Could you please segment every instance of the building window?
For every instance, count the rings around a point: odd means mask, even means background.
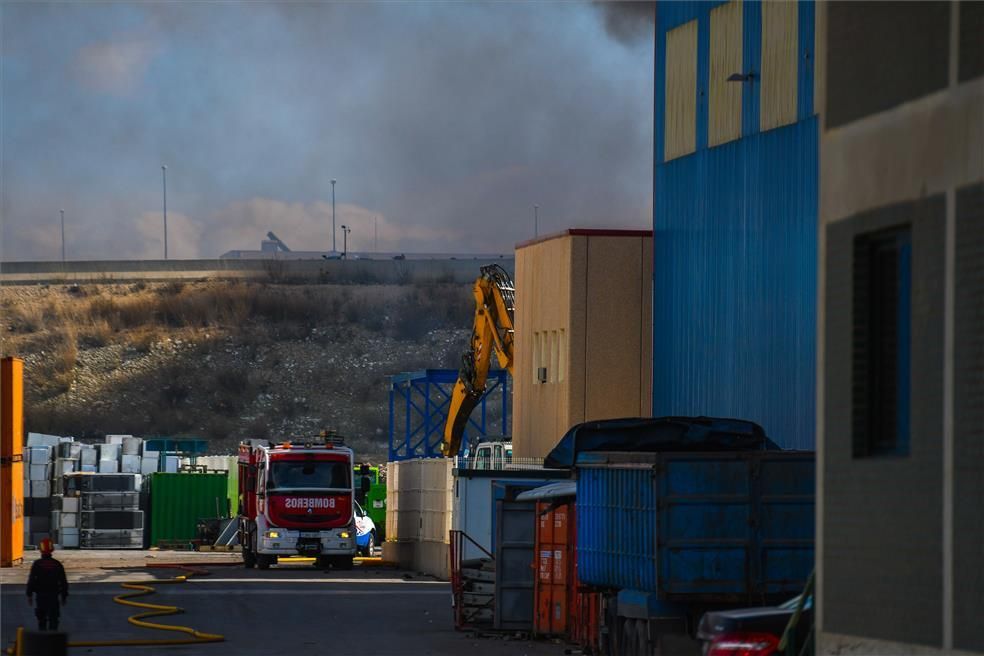
[[[567,354],[566,349],[566,334],[564,330],[554,330],[550,331],[538,331],[533,333],[533,384],[559,383],[563,381],[565,376]]]
[[[854,304],[853,393],[853,448],[855,457],[890,455],[907,455],[909,451],[909,426],[911,291],[911,229],[907,226],[859,236],[855,239],[853,279]]]

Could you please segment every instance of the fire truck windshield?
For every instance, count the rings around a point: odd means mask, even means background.
[[[348,462],[311,461],[303,462],[283,461],[271,463],[268,481],[268,490],[287,489],[347,489],[351,488]]]

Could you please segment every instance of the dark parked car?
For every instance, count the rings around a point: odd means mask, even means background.
[[[794,615],[800,597],[798,596],[780,605],[708,612],[704,614],[698,626],[697,637],[701,643],[703,656],[766,656],[779,655],[778,645],[790,619]],[[798,654],[812,625],[813,600],[812,595],[805,602],[794,638],[794,653]]]

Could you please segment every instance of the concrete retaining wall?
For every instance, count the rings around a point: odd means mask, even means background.
[[[513,272],[514,257],[494,258],[403,260],[247,260],[225,259],[193,260],[143,260],[48,262],[0,262],[0,280],[4,284],[68,283],[186,280],[209,278],[233,278],[282,282],[312,282],[366,284],[404,284],[435,281],[461,283],[472,282],[479,274],[480,267],[494,262]]]

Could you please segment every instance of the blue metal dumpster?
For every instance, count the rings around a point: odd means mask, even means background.
[[[666,600],[729,602],[757,600],[796,593],[802,588],[813,566],[815,464],[812,452],[747,451],[727,453],[624,453],[589,452],[578,454],[576,466],[578,492],[577,527],[579,576],[583,583],[609,588],[639,590]]]

